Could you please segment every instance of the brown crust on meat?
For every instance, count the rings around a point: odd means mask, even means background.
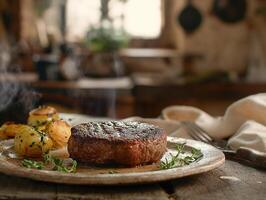
[[[160,160],[166,150],[166,133],[161,128],[148,124],[136,122],[121,122],[111,121],[109,122],[92,122],[75,126],[71,130],[72,134],[68,143],[68,150],[71,157],[80,161],[95,164],[117,163],[118,164],[133,166],[156,162]]]

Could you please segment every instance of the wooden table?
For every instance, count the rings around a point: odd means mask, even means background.
[[[0,174],[0,199],[72,199],[86,199],[91,200],[95,199],[100,200],[118,199],[125,200],[131,199],[142,200],[160,200],[191,199],[195,200],[199,199],[206,200],[210,199],[229,200],[237,200],[248,199],[265,200],[266,194],[266,172],[258,170],[230,161],[226,161],[225,165],[215,170],[203,174],[161,183],[146,185],[120,186],[82,186],[53,184],[28,180],[26,179],[8,176]]]

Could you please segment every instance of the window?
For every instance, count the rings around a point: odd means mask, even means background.
[[[124,25],[125,30],[134,37],[147,38],[149,39],[158,37],[160,33],[162,20],[161,19],[161,0],[129,0],[124,4],[118,0],[110,0],[109,7],[109,15],[112,20],[113,25],[118,28],[122,27]],[[66,20],[67,18],[67,35],[68,39],[73,40],[80,39],[84,37],[89,27],[93,25],[99,25],[101,14],[100,8],[101,8],[101,0],[68,0],[67,3]]]
[[[79,40],[84,37],[89,27],[98,23],[99,23],[100,19],[100,1],[98,0],[67,0],[66,11],[66,22],[67,38],[72,41]]]

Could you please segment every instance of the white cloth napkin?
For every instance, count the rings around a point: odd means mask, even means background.
[[[237,149],[242,146],[247,147],[258,150],[264,152],[266,152],[266,126],[260,124],[254,121],[250,120],[250,121],[245,122],[239,129],[235,135],[229,139],[228,144],[232,149]]]
[[[229,145],[232,149],[236,149],[240,147],[248,147],[266,153],[266,93],[262,93],[246,97],[230,105],[225,112],[224,116],[219,117],[215,117],[211,116],[207,113],[199,109],[193,107],[187,106],[174,106],[168,107],[162,111],[162,114],[165,119],[171,121],[193,121],[204,129],[212,136],[216,138],[229,138]],[[184,136],[184,133],[180,133],[176,132],[175,135],[180,137],[180,135]]]

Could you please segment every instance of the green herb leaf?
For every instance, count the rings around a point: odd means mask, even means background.
[[[77,162],[75,160],[72,162],[72,166],[68,167],[64,166],[63,164],[61,165],[55,165],[53,169],[53,170],[61,172],[70,173],[72,173],[76,171],[77,166]]]
[[[63,160],[52,156],[48,154],[45,154],[44,156],[44,160],[46,164],[52,164],[53,166],[53,170],[56,171],[62,172],[71,173],[75,172],[77,167],[77,163],[74,159],[72,162],[72,165],[69,167],[68,167],[64,165],[64,161]]]
[[[203,157],[201,150],[197,149],[192,147],[191,150],[187,156],[183,155],[185,154],[184,147],[185,149],[185,143],[181,143],[183,144],[177,144],[176,147],[176,151],[177,151],[176,155],[174,155],[170,153],[170,159],[167,159],[166,157],[165,161],[161,161],[160,164],[160,168],[163,169],[170,169],[172,168],[185,166],[197,161]]]
[[[56,171],[68,173],[72,173],[76,171],[77,166],[77,162],[74,160],[72,161],[71,166],[66,166],[64,162],[64,160],[54,157],[48,154],[44,154],[43,157],[44,162],[39,162],[31,160],[25,159],[22,161],[22,165],[28,168],[43,169],[44,167],[44,165],[52,165],[54,171]]]
[[[25,159],[22,161],[22,164],[24,167],[36,169],[43,169],[44,165],[43,166],[43,162],[39,162],[31,160]]]
[[[44,163],[47,164],[48,164],[52,162],[52,158],[51,155],[49,155],[48,153],[43,155]]]
[[[191,154],[192,152],[192,157],[196,160],[197,160],[203,157],[203,156],[202,152],[198,149],[192,147]]]

